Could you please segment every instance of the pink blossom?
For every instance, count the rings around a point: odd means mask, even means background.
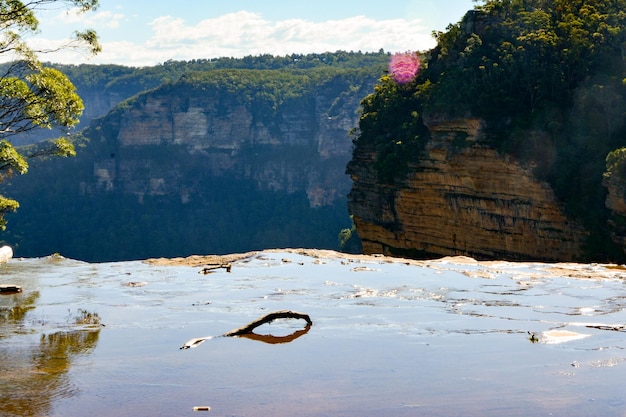
[[[410,52],[406,52],[404,53],[397,53],[392,56],[389,63],[389,72],[395,81],[400,84],[408,83],[414,79],[419,69],[420,61],[416,53]]]

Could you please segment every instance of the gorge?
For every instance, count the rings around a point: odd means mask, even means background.
[[[344,171],[353,149],[349,131],[357,124],[359,100],[371,90],[389,56],[382,52],[375,54],[343,53],[287,58],[258,57],[241,69],[242,59],[229,62],[183,63],[177,79],[172,81],[169,63],[158,87],[148,89],[123,101],[115,94],[81,92],[88,108],[108,100],[112,108],[73,137],[79,156],[70,159],[34,161],[27,176],[11,178],[2,191],[21,202],[18,212],[7,216],[10,224],[3,238],[15,248],[16,256],[40,256],[57,252],[75,259],[99,261],[210,253],[242,252],[272,247],[304,246],[337,249],[339,231],[351,225],[345,204],[351,181]],[[131,87],[159,77],[135,75]],[[121,84],[130,77],[127,73],[99,85]],[[271,64],[278,68],[254,68]]]

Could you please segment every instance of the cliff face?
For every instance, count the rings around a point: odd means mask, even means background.
[[[337,248],[339,231],[351,225],[345,205],[351,182],[344,169],[351,156],[352,144],[349,131],[357,124],[359,101],[374,85],[378,75],[355,71],[333,71],[311,76],[303,72],[221,71],[203,73],[195,78],[168,83],[124,102],[86,129],[77,144],[77,158],[43,161],[33,166],[28,176],[11,178],[10,195],[20,201],[21,207],[10,219],[11,226],[4,236],[19,252],[19,256],[41,256],[56,252],[75,259],[98,261],[180,256],[196,253],[235,253],[270,247],[300,247]]]
[[[179,195],[183,202],[194,191],[193,184],[198,176],[251,181],[258,190],[294,192],[305,191],[311,207],[328,206],[345,199],[351,183],[343,171],[351,155],[350,129],[356,125],[359,101],[376,80],[372,78],[356,88],[351,84],[333,82],[321,85],[315,91],[287,100],[270,113],[260,111],[255,104],[203,93],[199,90],[173,95],[168,91],[156,91],[142,96],[111,119],[101,122],[102,126],[110,125],[109,133],[100,137],[109,151],[102,152],[93,163],[93,177],[82,184],[81,188],[87,192],[107,191],[133,194],[141,198],[146,195]],[[162,160],[164,152],[178,155],[173,165]],[[190,178],[187,172],[192,166],[196,171]]]
[[[383,185],[378,182],[374,171],[375,149],[358,146],[347,169],[353,181],[348,204],[366,254],[377,253],[418,256],[466,255],[479,258],[569,261],[581,258],[583,241],[587,235],[584,229],[567,218],[564,214],[549,186],[536,180],[529,169],[500,155],[486,144],[481,121],[476,119],[452,120],[433,120],[425,121],[431,135],[421,159],[410,164],[409,173],[404,183],[397,186]],[[466,142],[459,147],[459,132]]]

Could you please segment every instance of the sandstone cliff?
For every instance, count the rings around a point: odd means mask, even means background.
[[[83,182],[82,189],[89,193],[100,190],[125,192],[141,198],[146,195],[179,195],[182,202],[193,189],[193,179],[181,172],[194,165],[197,175],[219,178],[233,178],[252,181],[259,190],[294,192],[305,191],[311,207],[328,206],[345,199],[351,183],[343,171],[351,155],[350,129],[356,125],[359,101],[373,85],[375,77],[360,80],[356,85],[339,77],[320,84],[296,97],[287,99],[268,114],[261,111],[259,102],[236,99],[237,93],[226,97],[218,91],[204,91],[200,88],[180,89],[174,95],[170,87],[153,91],[139,97],[100,123],[114,129],[99,138],[110,151],[102,152],[99,158],[93,161],[93,178]],[[177,156],[176,167],[163,160],[163,149],[170,157],[174,152]]]
[[[345,205],[351,182],[344,169],[351,156],[352,144],[349,132],[357,123],[359,102],[375,85],[379,70],[330,69],[318,71],[269,71],[235,70],[194,73],[141,94],[120,104],[104,117],[94,120],[77,144],[78,157],[36,164],[27,177],[11,179],[11,196],[21,202],[20,210],[10,218],[11,226],[4,237],[19,249],[18,256],[40,256],[55,252],[77,259],[99,261],[179,256],[197,253],[223,253],[247,251],[270,247],[298,247],[337,248],[339,231],[351,225]]]
[[[567,218],[548,184],[537,181],[533,176],[531,170],[501,155],[487,145],[481,121],[476,119],[449,120],[433,118],[425,122],[432,134],[421,157],[409,165],[409,174],[403,183],[395,186],[380,184],[374,170],[375,148],[358,146],[348,168],[353,184],[348,203],[366,254],[381,253],[390,255],[427,256],[463,255],[479,258],[569,261],[581,258],[583,244],[587,234],[583,228]],[[459,146],[459,131],[466,142]]]

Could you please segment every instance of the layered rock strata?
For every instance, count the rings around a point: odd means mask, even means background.
[[[485,135],[481,121],[476,119],[448,120],[429,119],[427,123],[431,136],[420,159],[411,163],[408,176],[401,185],[395,186],[380,184],[373,168],[376,154],[374,149],[363,146],[357,147],[348,168],[353,184],[348,204],[366,254],[407,255],[413,257],[464,255],[482,259],[494,259],[560,261],[572,261],[580,258],[583,244],[587,234],[583,228],[567,218],[548,184],[538,181],[533,177],[531,168],[523,166],[490,148],[485,142]],[[465,142],[459,146],[459,137],[464,137]]]
[[[181,201],[187,201],[187,194],[196,192],[193,183],[197,176],[238,179],[253,182],[257,189],[266,191],[305,192],[311,207],[329,206],[345,199],[350,187],[350,182],[344,171],[351,155],[352,145],[348,132],[357,124],[359,101],[376,81],[375,77],[362,78],[363,84],[355,86],[347,83],[322,83],[314,91],[284,102],[271,115],[260,116],[255,104],[240,102],[235,98],[221,100],[199,90],[176,95],[158,90],[145,94],[117,113],[117,119],[110,118],[102,121],[103,129],[114,133],[101,141],[109,141],[110,151],[102,152],[102,157],[93,163],[93,181],[82,185],[84,192],[107,191],[138,195],[139,200],[146,195],[180,195]],[[179,157],[174,163],[157,159],[156,155],[178,151]],[[196,175],[191,178],[185,173],[185,165],[196,168]]]

